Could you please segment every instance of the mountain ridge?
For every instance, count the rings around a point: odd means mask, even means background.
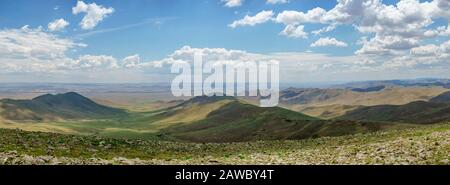
[[[69,92],[61,94],[47,94],[36,97],[30,100],[20,100],[6,99],[0,100],[2,111],[1,115],[5,118],[9,120],[43,120],[66,119],[83,119],[107,117],[122,115],[127,114],[124,110],[113,108],[98,104],[86,97],[74,92]]]
[[[428,124],[440,122],[445,121],[450,121],[450,92],[445,92],[427,101],[415,101],[407,104],[399,105],[386,105],[366,106],[362,106],[348,112],[342,116],[338,117],[338,119],[350,120],[369,121],[377,121],[400,122],[409,123]]]

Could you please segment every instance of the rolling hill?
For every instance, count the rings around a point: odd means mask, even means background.
[[[355,120],[324,120],[280,107],[263,108],[245,102],[234,97],[195,97],[174,106],[160,110],[148,112],[127,112],[123,110],[100,105],[76,93],[67,93],[54,95],[47,94],[30,100],[15,100],[7,99],[1,100],[2,116],[4,120],[13,120],[13,122],[3,124],[3,128],[21,128],[31,131],[43,131],[48,130],[52,132],[86,135],[98,135],[107,137],[148,139],[155,140],[164,140],[196,142],[235,142],[244,141],[267,140],[301,139],[328,136],[338,136],[357,133],[363,133],[396,128],[412,127],[410,124],[370,122]],[[26,124],[30,119],[33,123]]]
[[[440,103],[450,103],[450,92],[446,92],[444,93],[443,93],[429,100],[429,102]]]
[[[402,105],[386,105],[368,106],[364,106],[348,112],[344,115],[338,118],[340,119],[349,120],[377,121],[399,122],[410,123],[414,123],[425,124],[441,122],[450,120],[450,103],[449,101],[450,93],[446,92],[433,98],[428,101],[417,101]]]
[[[53,94],[47,94],[28,100],[20,100],[6,99],[0,100],[1,114],[2,118],[8,120],[20,120],[27,121],[25,120],[38,121],[46,120],[69,119],[89,119],[104,118],[118,116],[123,116],[127,114],[124,110],[109,107],[98,104],[87,98],[75,92],[68,92],[68,93],[52,95]]]
[[[286,109],[278,107],[264,108],[249,104],[243,102],[231,97],[196,97],[174,108],[172,115],[182,114],[193,105],[200,107],[215,107],[214,109],[210,109],[209,113],[194,121],[188,122],[180,122],[161,129],[160,133],[166,137],[184,141],[203,142],[228,142],[243,141],[266,140],[291,139],[299,139],[312,138],[324,136],[336,136],[356,133],[376,131],[389,128],[407,126],[409,126],[405,124],[377,123],[372,122],[352,121],[339,121],[324,120]],[[210,106],[219,104],[221,106]]]
[[[365,89],[368,92],[363,92],[359,90],[360,92],[349,89],[330,89],[308,88],[289,88],[280,92],[280,104],[290,106],[297,105],[318,106],[333,105],[337,104],[342,105],[362,105],[367,106],[387,104],[394,105],[400,105],[416,101],[427,101],[449,90],[441,87],[385,87],[382,89],[378,89],[378,91],[369,91]]]
[[[427,101],[436,96],[448,91],[448,89],[434,86],[430,87],[407,87],[385,86],[374,86],[375,88],[360,88],[355,91],[355,89],[344,89],[340,88],[330,89],[308,88],[289,88],[280,92],[280,105],[286,108],[313,116],[328,119],[338,117],[343,115],[347,112],[355,109],[361,106],[392,105],[401,105],[417,101]]]
[[[361,81],[346,83],[345,84],[333,85],[332,88],[369,88],[377,86],[385,86],[412,87],[435,87],[437,86],[445,88],[450,88],[450,79],[428,78],[418,78],[416,79],[394,80],[385,80],[365,81]]]

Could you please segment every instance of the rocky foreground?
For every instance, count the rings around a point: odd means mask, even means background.
[[[230,164],[406,164],[439,164],[448,165],[450,157],[450,123],[430,126],[425,126],[404,130],[393,130],[384,132],[337,137],[331,137],[297,141],[263,141],[243,143],[199,144],[170,142],[156,142],[132,140],[109,139],[94,137],[68,136],[56,134],[26,132],[15,130],[2,130],[2,139],[9,135],[9,141],[0,141],[0,164],[35,164],[39,165],[48,164],[54,165],[65,164],[98,164],[102,165],[115,164]],[[37,150],[32,147],[43,147]]]

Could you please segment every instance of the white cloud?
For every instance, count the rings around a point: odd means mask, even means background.
[[[81,28],[86,30],[91,29],[92,29],[100,22],[110,14],[111,14],[115,11],[112,7],[106,8],[100,5],[94,4],[96,3],[87,4],[82,1],[78,1],[76,6],[72,8],[72,12],[75,16],[76,15],[80,13],[86,13],[86,15],[85,15],[80,23]]]
[[[425,37],[429,37],[444,36],[450,36],[450,23],[447,27],[443,26],[438,27],[435,29],[427,30],[424,34]]]
[[[110,56],[102,55],[84,55],[77,58],[79,59],[73,60],[69,60],[65,63],[59,66],[61,69],[70,70],[88,70],[107,69],[111,69],[118,68],[119,66],[117,61],[114,57]]]
[[[4,59],[7,58],[12,58],[35,61],[50,61],[60,59],[65,57],[65,53],[70,49],[77,47],[82,47],[87,45],[77,43],[69,39],[65,39],[49,33],[42,31],[42,29],[31,29],[27,26],[25,26],[20,29],[6,29],[0,30],[0,57]]]
[[[61,38],[59,36],[46,32],[41,29],[32,29],[27,26],[25,26],[20,29],[8,29],[0,30],[0,64],[5,67],[0,72],[42,73],[49,74],[62,72],[70,70],[90,70],[117,69],[119,66],[117,61],[113,56],[99,55],[82,55],[75,59],[73,59],[66,54],[70,51],[73,51],[80,47],[86,47],[86,45],[81,43],[77,43],[69,39]]]
[[[411,49],[411,53],[412,55],[429,56],[437,55],[440,51],[440,47],[433,44],[428,44],[430,45],[426,45],[417,47]]]
[[[221,1],[225,3],[224,6],[232,8],[230,7],[238,7],[242,5],[244,1],[245,0],[223,0]]]
[[[124,58],[123,61],[122,65],[127,68],[131,68],[136,67],[140,64],[141,60],[139,55],[137,54],[133,55],[132,55]]]
[[[282,11],[284,12],[278,14],[275,20],[279,23],[282,23],[286,25],[292,25],[304,23],[320,23],[324,22],[323,19],[324,16],[327,12],[323,9],[318,7],[311,10],[310,10],[306,13],[295,11]]]
[[[431,44],[416,47],[411,49],[411,55],[415,57],[428,56],[432,56],[436,58],[442,59],[446,58],[450,58],[450,41],[447,41],[439,45]]]
[[[322,28],[318,30],[312,31],[312,33],[316,35],[320,35],[320,34],[332,31],[336,28],[336,25],[329,25],[329,26]]]
[[[428,69],[440,69],[439,73],[443,72],[448,71],[450,67],[450,63],[447,62],[450,60],[450,41],[446,41],[438,45],[433,44],[429,44],[422,46],[418,46],[411,49],[409,53],[405,53],[402,55],[396,56],[388,60],[384,61],[380,67],[382,69],[400,69],[405,71],[409,69],[419,69],[422,73]],[[428,75],[433,75],[433,73],[429,73]]]
[[[60,31],[62,30],[69,25],[69,22],[68,22],[63,19],[56,19],[58,20],[54,20],[54,21],[49,23],[48,25],[48,29],[51,31]]]
[[[138,54],[125,57],[120,61],[109,55],[83,55],[73,59],[63,54],[73,47],[77,47],[78,43],[69,44],[67,49],[62,49],[61,56],[46,60],[47,57],[31,60],[26,54],[19,52],[10,52],[4,48],[14,48],[3,44],[15,41],[1,42],[0,63],[4,66],[0,71],[0,76],[12,72],[17,73],[21,76],[33,75],[32,80],[42,78],[35,75],[43,75],[51,79],[62,79],[69,75],[72,79],[90,81],[118,82],[147,82],[151,80],[168,81],[173,78],[170,73],[170,65],[174,63],[192,63],[195,53],[201,52],[204,62],[212,61],[218,63],[232,63],[244,61],[280,61],[280,79],[284,82],[311,82],[311,78],[315,81],[340,80],[351,80],[356,77],[361,80],[377,79],[384,75],[390,75],[394,77],[403,77],[402,73],[408,75],[408,69],[414,70],[422,66],[437,66],[441,69],[448,72],[449,63],[444,61],[450,60],[450,41],[435,45],[413,48],[409,55],[401,56],[388,60],[384,58],[369,58],[357,55],[351,56],[330,56],[326,54],[289,52],[283,53],[267,53],[263,54],[251,53],[241,50],[236,50],[221,48],[194,48],[186,45],[166,57],[159,60],[144,62]],[[26,32],[41,32],[60,39],[51,34],[25,27]],[[435,74],[421,71],[421,74]],[[25,45],[22,47],[31,47],[35,45],[31,44],[30,46]],[[43,42],[52,42],[48,39]],[[41,50],[39,55],[43,55]],[[398,69],[402,69],[399,73]]]
[[[340,41],[335,38],[325,37],[326,38],[321,38],[316,41],[310,45],[312,46],[310,47],[321,47],[330,46],[343,47],[347,47],[348,45],[347,43]]]
[[[418,46],[423,39],[450,35],[450,29],[445,27],[440,27],[436,29],[427,28],[432,24],[434,19],[442,18],[449,19],[450,15],[449,0],[434,0],[430,1],[408,0],[402,0],[392,5],[385,4],[380,0],[338,0],[336,6],[328,11],[318,7],[305,12],[295,11],[283,11],[276,16],[276,22],[288,25],[297,25],[305,23],[325,24],[323,28],[311,32],[316,35],[333,30],[338,26],[343,25],[353,25],[360,33],[374,35],[368,39],[356,53],[361,55],[366,54],[401,54],[410,49]]]
[[[297,25],[299,26],[293,25],[287,25],[283,31],[279,33],[282,35],[284,35],[288,37],[297,38],[307,38],[308,34],[304,31],[304,26],[302,25]]]
[[[289,2],[289,0],[267,0],[266,3],[269,4],[284,4]]]
[[[175,61],[179,60],[188,61],[193,61],[194,53],[198,53],[202,54],[204,62],[205,61],[211,61],[232,60],[248,60],[252,59],[251,55],[248,53],[244,51],[240,50],[230,50],[223,48],[193,48],[189,46],[185,46],[175,51],[171,54],[170,53],[169,58],[172,59],[168,61]]]
[[[255,26],[253,25],[264,23],[270,20],[274,14],[273,11],[262,11],[253,16],[249,16],[247,15],[242,19],[235,21],[232,23],[228,25],[228,26],[232,28],[236,28],[238,26]]]
[[[414,38],[406,38],[399,36],[381,36],[377,35],[368,41],[366,40],[362,41],[363,47],[354,53],[359,54],[401,54],[401,52],[410,49],[419,45],[419,43],[418,39]]]

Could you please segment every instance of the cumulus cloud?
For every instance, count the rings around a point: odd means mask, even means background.
[[[307,38],[308,34],[304,31],[304,26],[302,25],[297,25],[299,26],[293,25],[287,25],[283,31],[279,33],[282,35],[284,35],[288,37],[297,38]]]
[[[355,52],[357,54],[381,55],[383,55],[387,54],[390,55],[403,54],[402,50],[403,51],[410,49],[419,45],[419,40],[415,38],[406,38],[399,36],[383,36],[377,35],[369,40],[368,41],[365,37],[361,42],[363,45],[363,47]]]
[[[450,58],[450,41],[447,41],[439,45],[431,44],[416,47],[411,49],[411,55],[415,57],[426,56],[436,56],[436,58],[443,59],[445,59]]]
[[[254,61],[254,62],[263,61],[279,61],[280,65],[280,71],[283,71],[284,78],[285,80],[294,79],[298,79],[298,75],[303,76],[309,76],[308,72],[315,72],[327,70],[330,71],[337,70],[342,71],[350,66],[355,65],[353,61],[363,61],[363,59],[356,56],[343,57],[335,56],[328,56],[324,54],[288,52],[284,53],[269,53],[263,54],[255,53],[251,53],[241,50],[236,50],[221,48],[195,48],[188,46],[184,46],[163,59],[149,62],[144,62],[140,64],[141,67],[146,66],[166,68],[176,62],[193,63],[194,55],[199,52],[203,57],[203,62],[215,62],[215,64],[237,64],[241,62]]]
[[[421,40],[438,36],[445,36],[450,35],[450,29],[445,27],[440,27],[436,29],[427,28],[432,24],[434,19],[443,18],[450,19],[449,2],[446,0],[421,1],[417,0],[402,0],[392,5],[385,4],[380,0],[338,0],[337,5],[328,11],[318,7],[314,8],[305,12],[289,10],[281,12],[276,16],[275,21],[286,25],[297,25],[307,23],[323,24],[326,26],[312,32],[316,35],[333,30],[338,26],[343,25],[352,25],[361,33],[375,35],[362,44],[362,48],[355,52],[358,54],[403,54],[405,50],[408,50],[419,45]]]
[[[68,56],[67,53],[81,47],[86,47],[86,45],[82,43],[78,43],[70,39],[63,38],[48,32],[43,31],[41,28],[33,29],[28,26],[25,26],[20,29],[6,29],[0,30],[0,64],[5,67],[1,69],[0,72],[8,72],[51,73],[56,73],[71,70],[87,70],[110,69],[115,69],[120,67],[116,59],[112,56],[100,55],[83,55],[74,59]]]
[[[438,55],[440,51],[441,48],[440,47],[433,44],[429,44],[429,45],[420,46],[415,48],[412,48],[410,52],[413,55],[425,56],[429,56]]]
[[[274,14],[273,11],[262,11],[253,16],[246,15],[243,19],[237,20],[230,24],[228,26],[232,28],[235,28],[239,26],[255,26],[253,25],[264,23],[270,20]]]
[[[233,7],[238,7],[242,5],[244,1],[245,0],[222,0],[223,3],[225,3],[224,6],[232,8]]]
[[[139,65],[141,62],[140,56],[137,54],[133,55],[132,55],[124,58],[123,61],[122,65],[127,68],[131,68],[139,66]]]
[[[269,4],[284,4],[289,2],[289,0],[267,0],[266,3]]]
[[[233,60],[252,60],[251,54],[247,53],[246,51],[238,50],[230,50],[223,48],[195,48],[188,46],[183,46],[183,47],[175,51],[171,54],[170,53],[169,58],[172,59],[168,61],[175,61],[179,60],[188,61],[193,61],[194,59],[194,55],[195,53],[199,53],[203,56],[203,60],[206,61],[210,61]]]
[[[424,36],[427,37],[432,38],[430,37],[443,36],[450,36],[450,23],[449,26],[446,27],[444,26],[437,27],[436,29],[432,29],[425,31]]]
[[[332,24],[334,25],[330,25],[326,27],[320,28],[322,29],[312,31],[313,34],[318,35],[322,34],[323,33],[329,32],[335,29],[336,27],[336,25]]]
[[[78,70],[88,70],[107,69],[111,69],[118,68],[119,66],[117,61],[114,57],[105,55],[83,55],[74,60],[69,60],[65,63],[59,66],[61,69]]]
[[[49,23],[48,26],[49,31],[60,31],[62,30],[69,25],[69,22],[68,22],[61,18],[61,19],[54,20],[54,21]]]
[[[326,38],[321,38],[316,41],[310,45],[312,46],[310,47],[321,47],[330,46],[343,47],[347,47],[348,45],[347,43],[340,41],[335,38],[325,37]]]
[[[278,14],[276,18],[276,22],[281,23],[288,25],[294,24],[309,23],[322,23],[326,22],[322,19],[327,12],[323,9],[319,7],[317,7],[305,13],[296,11],[284,11]]]
[[[443,71],[448,71],[450,67],[448,62],[450,59],[450,41],[447,41],[440,44],[429,44],[412,48],[409,53],[405,53],[402,55],[395,56],[392,58],[381,63],[380,68],[385,69],[400,69],[405,71],[409,69],[419,69],[422,71],[426,71],[426,69],[439,69]]]
[[[4,59],[7,58],[12,58],[36,61],[50,61],[60,59],[65,57],[65,53],[69,50],[76,47],[83,47],[87,45],[81,43],[77,43],[69,39],[65,39],[49,33],[42,31],[42,29],[32,29],[25,25],[22,29],[6,29],[0,30],[0,57]]]
[[[76,6],[72,8],[72,12],[75,16],[76,15],[80,13],[84,13],[87,15],[85,15],[80,23],[81,28],[87,30],[92,29],[100,22],[109,15],[113,13],[114,11],[113,7],[106,8],[101,5],[97,5],[96,3],[87,4],[82,1],[78,1]]]
[[[413,69],[418,66],[443,66],[442,69],[446,69],[442,61],[449,61],[450,41],[435,45],[413,47],[409,55],[398,57],[386,61],[382,58],[367,58],[359,55],[347,56],[330,56],[326,54],[293,52],[279,53],[251,53],[246,51],[221,48],[197,48],[186,46],[174,51],[166,57],[158,60],[144,62],[138,54],[128,56],[120,60],[110,55],[84,55],[74,58],[64,55],[65,52],[79,45],[68,40],[68,44],[58,53],[59,57],[51,59],[40,58],[32,60],[22,52],[16,52],[16,56],[12,58],[13,48],[8,46],[12,50],[5,50],[5,42],[1,42],[2,50],[0,56],[0,62],[4,67],[0,71],[0,75],[6,72],[19,72],[31,74],[45,74],[51,76],[57,72],[56,76],[63,74],[70,74],[77,78],[84,77],[94,80],[101,79],[108,82],[108,77],[115,79],[111,74],[116,71],[119,76],[128,79],[138,79],[142,81],[150,80],[147,75],[155,75],[150,79],[170,80],[170,65],[176,63],[193,63],[195,53],[202,53],[204,62],[215,62],[215,64],[231,64],[248,61],[279,61],[281,74],[280,79],[285,82],[311,82],[311,80],[324,81],[331,79],[350,80],[361,73],[361,80],[391,73],[393,75],[400,74],[396,69],[407,67]],[[50,38],[61,39],[54,35],[26,27],[18,31],[23,32],[38,32],[44,34],[48,34]],[[333,37],[326,39],[333,41]],[[52,42],[48,39],[43,42]],[[102,77],[101,74],[109,74]],[[440,56],[435,59],[435,55]],[[2,32],[1,36],[6,35]]]

